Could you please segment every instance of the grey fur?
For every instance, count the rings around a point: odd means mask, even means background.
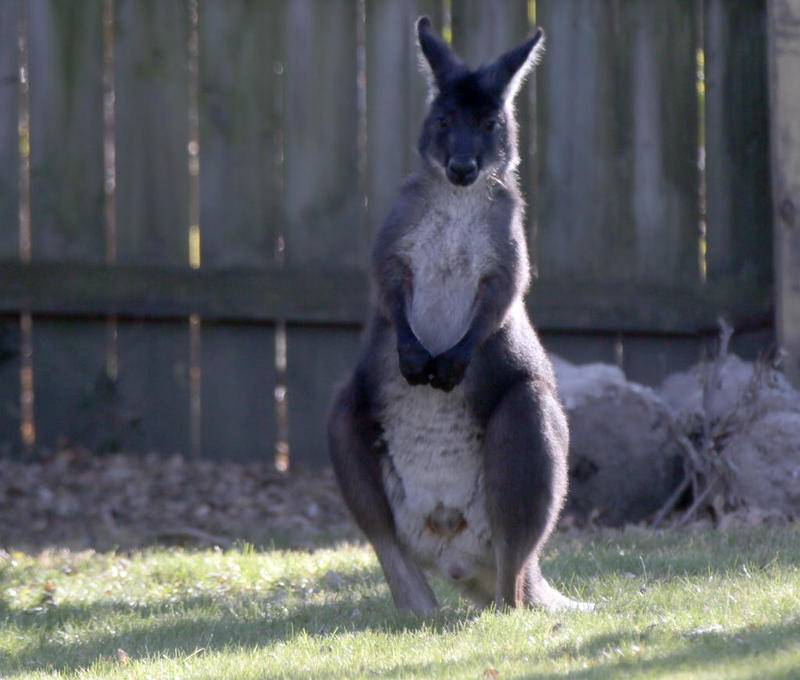
[[[539,570],[539,555],[554,526],[566,493],[567,422],[557,394],[552,369],[528,318],[523,300],[530,278],[521,199],[516,180],[516,131],[511,100],[524,71],[533,63],[540,34],[479,71],[469,71],[432,32],[426,19],[417,22],[421,46],[434,74],[431,108],[420,139],[422,168],[405,182],[392,210],[378,234],[372,251],[376,298],[358,367],[336,398],[329,422],[329,450],[342,493],[355,519],[375,549],[397,606],[424,615],[437,606],[422,569],[438,569],[464,594],[481,606],[586,607],[563,596],[548,584]],[[461,171],[471,163],[479,169],[472,176]]]

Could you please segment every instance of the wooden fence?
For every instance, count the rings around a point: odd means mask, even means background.
[[[324,465],[323,422],[332,387],[353,363],[368,302],[365,268],[369,241],[402,177],[410,170],[425,96],[412,29],[414,17],[426,12],[473,65],[516,43],[537,23],[549,34],[547,56],[519,105],[523,129],[522,184],[531,204],[530,239],[537,276],[530,299],[531,313],[549,348],[572,360],[618,361],[631,378],[652,384],[699,359],[722,313],[739,331],[734,349],[752,356],[771,341],[773,305],[772,221],[769,176],[766,6],[764,0],[201,0],[4,0],[0,5],[0,315],[0,438],[5,451],[50,450],[65,444],[248,460],[270,458],[287,433],[293,466]]]

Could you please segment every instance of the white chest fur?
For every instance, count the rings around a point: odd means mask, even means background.
[[[487,215],[490,206],[489,191],[483,180],[468,188],[457,188],[444,182],[437,188],[432,189],[422,218],[401,242],[400,247],[408,262],[413,274],[413,290],[407,311],[412,330],[426,349],[435,356],[455,345],[467,330],[472,317],[474,300],[481,276],[491,265],[493,254],[488,232]]]
[[[469,411],[461,387],[447,393],[424,386],[410,387],[398,372],[393,369],[382,384],[382,421],[387,449],[382,472],[399,537],[423,565],[438,568],[447,576],[458,580],[470,578],[491,564],[491,537],[487,516],[481,450],[482,432]],[[430,518],[439,509],[463,517],[463,524],[453,535],[443,535],[431,529]],[[396,360],[389,359],[386,365],[395,366]]]

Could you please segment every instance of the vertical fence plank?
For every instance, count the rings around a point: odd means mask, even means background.
[[[202,334],[202,443],[204,455],[218,460],[269,461],[275,452],[275,407],[274,394],[276,379],[274,352],[274,329],[254,326],[229,327],[210,325],[204,322]]]
[[[52,451],[64,446],[80,445],[96,451],[115,447],[111,440],[114,403],[105,371],[105,323],[97,321],[64,321],[33,319],[33,354],[36,436],[37,446],[45,451]]]
[[[322,467],[328,464],[328,458],[325,431],[326,419],[334,391],[338,384],[343,381],[354,367],[358,354],[358,332],[354,329],[330,327],[321,328],[289,326],[287,341],[287,382],[289,413],[289,443],[292,468]]]
[[[704,0],[706,182],[708,279],[713,280],[734,278],[742,283],[770,283],[772,278],[771,196],[758,188],[769,186],[769,129],[766,0]]]
[[[104,217],[102,38],[102,0],[86,0],[79,3],[64,3],[57,0],[31,0],[29,7],[30,132],[31,140],[31,213],[33,257],[65,260],[102,261],[105,251],[103,231]]]
[[[18,317],[1,317],[0,322],[0,457],[18,449],[20,441],[20,323]]]
[[[274,1],[255,3],[242,0],[208,0],[200,5],[200,145],[202,156],[200,171],[200,187],[202,238],[202,263],[217,266],[259,265],[273,261],[275,238],[280,216],[278,137],[280,106],[280,78],[276,71],[280,69],[280,4]]]
[[[287,262],[305,265],[327,263],[354,265],[361,263],[368,248],[363,230],[360,210],[357,90],[356,85],[356,3],[346,0],[294,0],[287,5],[286,38],[285,190],[286,210],[286,226],[285,233]]]
[[[28,18],[28,39],[30,102],[31,218],[31,258],[91,262],[102,262],[105,252],[104,225],[102,1],[94,0],[78,3],[63,3],[56,0],[30,0]],[[104,347],[105,337],[104,325],[94,322],[62,322],[35,318],[32,326],[35,410],[37,444],[49,451],[63,444],[77,444],[95,448],[103,446],[106,412]]]
[[[14,260],[18,258],[19,164],[18,117],[19,99],[18,31],[22,4],[20,0],[9,0],[0,4],[0,260]],[[20,372],[19,353],[20,349],[19,320],[16,316],[0,319],[0,455],[16,449],[19,443]]]
[[[18,113],[19,107],[19,91],[18,34],[21,9],[21,0],[8,0],[0,4],[0,259],[16,259],[18,254],[19,168]]]
[[[188,323],[162,322],[149,321],[145,323],[118,321],[119,381],[120,422],[116,427],[120,433],[121,446],[126,450],[188,455],[191,449],[190,444],[189,346]]]
[[[188,73],[189,12],[187,0],[115,0],[115,122],[117,178],[116,188],[118,255],[119,262],[188,266]],[[187,453],[191,450],[189,390],[189,321],[169,323],[119,323],[119,386],[124,412],[136,415],[137,436],[130,441],[132,446],[164,447],[165,451]]]
[[[285,235],[287,264],[295,266],[358,266],[364,262],[368,244],[360,213],[357,84],[357,4],[348,0],[293,0],[287,7],[286,34],[285,189],[286,211]],[[325,414],[334,385],[351,368],[358,336],[355,330],[290,326],[287,330],[287,389],[291,462],[297,467],[321,465],[327,461],[325,438]],[[336,286],[336,276],[331,274],[331,286]]]
[[[540,68],[539,173],[538,206],[540,267],[543,278],[577,277],[584,280],[622,279],[691,285],[699,279],[697,102],[695,72],[696,22],[691,0],[664,3],[581,0],[567,3],[550,0],[537,2],[538,21],[549,30],[548,55]]]
[[[370,233],[375,233],[388,212],[402,180],[412,169],[417,157],[416,146],[426,105],[427,87],[424,74],[419,70],[414,20],[421,15],[429,15],[437,29],[441,27],[442,5],[441,0],[408,0],[393,2],[382,0],[367,0],[366,7],[367,130],[367,150],[366,189],[368,198],[367,223]]]
[[[800,386],[800,0],[769,0],[769,17],[770,85],[771,118],[770,125],[772,142],[771,153],[776,246],[775,251],[777,328],[779,342],[788,355],[785,365],[786,373],[796,386]]]
[[[160,1],[156,0],[116,0],[115,46],[117,194],[118,253],[122,261],[138,260],[152,264],[186,264],[188,260],[188,176],[187,163],[188,125],[188,37],[189,21],[187,0]]]
[[[281,102],[280,94],[282,2],[251,3],[244,0],[211,0],[200,5],[200,199],[201,256],[202,268],[256,266],[272,262],[282,213],[279,146]],[[204,455],[217,459],[264,460],[273,455],[275,440],[275,390],[274,328],[253,326],[236,327],[202,323],[202,446]]]
[[[696,77],[697,20],[692,0],[657,3],[642,0],[620,3],[611,0],[537,1],[537,21],[548,32],[548,51],[537,77],[539,102],[537,185],[538,260],[540,277],[592,285],[592,281],[647,282],[673,287],[693,287],[699,279],[698,135]],[[637,341],[626,355],[632,366],[647,361],[648,348]],[[633,361],[633,353],[645,352],[642,360]]]

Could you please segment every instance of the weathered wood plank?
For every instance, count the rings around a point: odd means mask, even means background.
[[[116,0],[115,6],[115,112],[117,177],[116,188],[118,251],[120,261],[143,261],[152,264],[188,264],[188,92],[188,37],[189,27],[188,0]]]
[[[191,451],[190,426],[189,367],[189,345],[188,322],[141,323],[118,321],[119,370],[118,379],[121,442],[125,450],[190,455]]]
[[[22,5],[21,0],[8,0],[0,4],[0,258],[13,260],[19,256],[19,155],[20,143],[18,135],[19,85],[18,35]],[[20,321],[18,315],[0,318],[0,455],[6,455],[20,448]]]
[[[65,446],[83,446],[95,451],[118,448],[114,441],[115,390],[105,371],[105,324],[101,321],[71,320],[54,320],[33,318],[33,359],[35,418],[37,448],[51,452]]]
[[[771,113],[772,167],[775,248],[777,326],[779,343],[788,354],[785,364],[786,375],[800,387],[800,0],[769,0],[769,30]]]
[[[118,262],[183,267],[188,266],[189,202],[188,144],[189,140],[189,104],[188,44],[190,27],[188,0],[115,0],[115,95],[117,251]],[[120,324],[118,333],[120,394],[124,411],[138,414],[138,433],[125,443],[131,448],[151,448],[165,452],[191,453],[189,406],[189,323],[183,322],[155,324]]]
[[[599,362],[612,364],[616,363],[616,355],[615,348],[616,334],[592,334],[545,331],[540,333],[541,341],[548,353],[552,354],[578,365]]]
[[[256,266],[272,261],[274,256],[276,231],[281,222],[279,125],[281,69],[280,31],[282,3],[274,1],[254,3],[247,0],[210,0],[200,4],[199,26],[200,34],[200,146],[202,157],[200,168],[200,210],[202,264],[211,266],[246,265]]]
[[[706,181],[707,269],[709,279],[723,277],[772,283],[772,210],[770,193],[764,189],[770,184],[769,153],[769,128],[766,0],[704,0]]]
[[[654,3],[642,0],[621,3],[610,0],[537,1],[537,21],[549,34],[547,55],[536,77],[540,102],[538,133],[538,261],[541,278],[572,277],[595,281],[636,280],[675,284],[694,283],[699,277],[699,267],[696,64],[697,26],[692,0]]]
[[[105,255],[104,224],[102,0],[66,4],[55,0],[32,0],[28,5],[28,51],[30,94],[30,166],[31,258],[35,260],[102,262]],[[50,451],[66,444],[83,445],[95,450],[108,448],[113,405],[105,376],[105,327],[100,322],[52,321],[34,318],[32,326],[36,445]]]
[[[628,380],[651,386],[657,386],[671,373],[686,370],[702,359],[704,346],[707,342],[706,338],[699,336],[673,337],[666,338],[627,335],[622,338],[623,354],[623,369]]]
[[[282,269],[274,265],[260,270],[219,271],[120,265],[115,267],[35,263],[27,266],[14,262],[0,264],[0,313],[9,314],[28,307],[37,313],[64,316],[100,316],[111,312],[126,317],[175,319],[196,312],[211,320],[273,321],[280,318],[299,323],[346,325],[361,325],[369,303],[369,286],[365,273],[359,269],[306,269],[298,265]],[[537,283],[529,298],[532,317],[537,328],[570,331],[677,333],[714,332],[719,314],[725,314],[734,325],[760,323],[770,318],[774,301],[763,286],[720,281],[701,287],[686,288],[638,284],[599,284],[565,280],[547,280]]]
[[[286,265],[302,269],[311,277],[320,265],[363,267],[368,249],[359,174],[357,71],[357,4],[348,0],[294,0],[286,8],[285,184],[286,218],[284,230]],[[287,395],[289,414],[289,440],[291,465],[299,467],[317,465],[327,460],[325,436],[325,407],[339,368],[348,363],[358,334],[351,329],[337,332],[290,325],[287,329]]]
[[[366,4],[367,134],[366,188],[368,199],[367,224],[371,233],[375,233],[389,211],[401,181],[415,166],[418,157],[416,146],[426,106],[427,88],[424,75],[419,70],[414,20],[421,15],[428,15],[438,30],[442,19],[442,3],[438,0],[404,0],[396,2],[381,0],[368,0]]]
[[[0,257],[12,258],[17,256],[19,249],[18,241],[19,199],[19,150],[18,127],[19,97],[19,71],[17,38],[22,4],[20,0],[8,0],[0,4]]]
[[[326,420],[334,391],[348,376],[353,369],[358,355],[359,335],[357,330],[345,328],[294,328],[289,325],[287,350],[290,460],[293,469],[319,468],[327,465],[329,461],[325,433]]]
[[[274,262],[277,233],[282,221],[281,116],[282,59],[281,32],[284,3],[275,1],[258,3],[241,0],[214,0],[200,4],[199,22],[200,86],[200,215],[202,267],[208,269],[263,266]],[[202,454],[218,459],[268,459],[273,455],[275,444],[275,385],[274,330],[270,327],[209,325],[204,319],[201,332],[202,362]]]
[[[19,317],[0,317],[0,457],[20,449],[20,326]]]
[[[65,3],[58,0],[30,0],[28,17],[30,88],[31,202],[32,257],[66,260],[102,261],[104,254],[103,84],[102,0],[88,0],[77,3]]]
[[[293,0],[287,7],[285,30],[286,47],[285,88],[285,198],[286,212],[285,237],[287,262],[301,262],[309,265],[323,263],[354,265],[362,263],[368,247],[361,211],[362,200],[359,187],[358,116],[356,78],[356,3],[346,0]]]
[[[274,350],[275,341],[273,329],[255,326],[225,327],[204,322],[202,332],[202,455],[219,460],[271,461],[275,450],[275,391],[276,377]]]

